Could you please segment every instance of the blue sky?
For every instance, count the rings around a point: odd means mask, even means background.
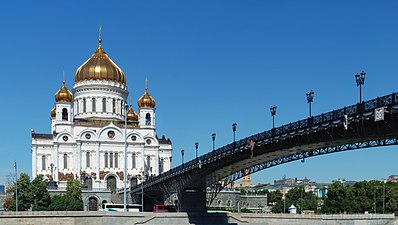
[[[0,7],[1,53],[0,58],[2,85],[0,93],[3,98],[0,114],[2,125],[0,132],[0,183],[5,183],[12,172],[14,159],[18,160],[19,170],[31,174],[31,144],[30,131],[33,127],[37,133],[50,133],[50,111],[54,103],[54,93],[61,87],[63,70],[65,71],[67,86],[72,89],[74,72],[96,49],[99,24],[103,26],[103,48],[125,73],[134,109],[137,110],[136,100],[143,94],[146,76],[149,81],[149,90],[157,103],[157,118],[158,134],[170,137],[173,142],[174,167],[181,162],[180,149],[185,149],[185,161],[194,157],[194,143],[199,142],[199,150],[201,155],[211,149],[211,133],[217,133],[216,145],[221,146],[232,141],[232,123],[237,122],[237,139],[272,128],[269,106],[274,104],[278,106],[275,121],[277,126],[308,117],[308,107],[305,96],[306,91],[314,90],[313,115],[356,103],[359,97],[354,77],[355,73],[365,70],[367,74],[363,91],[364,100],[398,91],[398,69],[398,3],[394,1],[253,1],[158,1],[14,1],[2,2]],[[326,182],[342,177],[349,180],[379,179],[397,173],[398,146],[332,154],[308,159],[304,163],[294,162],[273,168],[253,175],[253,182],[271,182],[284,176],[301,178],[307,177],[319,182]]]

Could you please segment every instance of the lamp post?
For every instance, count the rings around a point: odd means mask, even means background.
[[[374,213],[376,214],[377,213],[376,208],[376,191],[377,187],[372,188],[374,189]]]
[[[272,118],[272,128],[275,128],[274,118],[276,114],[277,107],[274,105],[270,107],[270,110]]]
[[[128,104],[125,104],[125,131],[124,156],[124,177],[123,184],[124,182],[123,195],[123,204],[124,212],[127,212],[127,192],[126,188],[127,184],[127,122]]]
[[[195,144],[196,156],[196,160],[198,157],[198,148],[199,144],[197,141]]]
[[[216,133],[212,133],[211,138],[212,136],[213,150],[214,152],[215,149],[215,145]]]
[[[366,73],[362,70],[362,71],[359,75],[358,72],[355,76],[357,86],[359,86],[359,89],[360,99],[359,103],[362,103],[362,86],[364,85],[365,77]]]
[[[314,96],[314,91],[310,90],[312,91],[310,91],[306,93],[307,101],[309,105],[309,117],[313,116],[312,115],[312,104]]]
[[[385,186],[386,180],[385,179],[381,180],[383,181],[383,215],[385,212]]]
[[[14,163],[15,175],[16,193],[15,191],[16,195],[16,200],[15,198],[16,204],[16,212],[18,212],[18,182],[17,184],[18,180],[17,169],[17,163],[15,159]]]
[[[181,150],[182,160],[182,166],[184,163],[184,149]]]
[[[235,142],[236,132],[237,127],[237,123],[233,123],[232,125],[233,135],[233,142]]]
[[[144,188],[143,186],[145,174],[144,167],[144,165],[142,170],[141,185],[141,204],[142,204],[141,208],[141,212],[144,212]]]

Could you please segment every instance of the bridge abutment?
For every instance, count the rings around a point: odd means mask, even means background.
[[[206,212],[206,192],[202,190],[184,190],[178,196],[180,204],[180,211],[183,212],[198,212],[203,213],[201,212]]]

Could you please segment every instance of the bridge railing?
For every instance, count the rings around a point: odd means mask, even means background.
[[[244,138],[233,143],[228,144],[205,154],[188,162],[178,166],[158,176],[151,178],[144,183],[144,186],[149,186],[155,183],[161,182],[171,177],[199,167],[199,163],[203,166],[213,161],[241,150],[248,148],[248,142],[251,140],[256,143],[260,142],[265,143],[276,140],[282,136],[286,136],[290,133],[294,135],[297,131],[304,130],[311,127],[316,127],[320,125],[342,119],[346,115],[351,117],[360,113],[371,111],[378,108],[394,104],[398,104],[398,93],[394,93],[382,97],[378,97],[367,101],[328,112],[284,125]]]

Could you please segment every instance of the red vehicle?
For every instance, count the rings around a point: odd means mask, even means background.
[[[169,212],[169,210],[168,210],[166,205],[162,204],[154,204],[153,208],[153,212]]]

